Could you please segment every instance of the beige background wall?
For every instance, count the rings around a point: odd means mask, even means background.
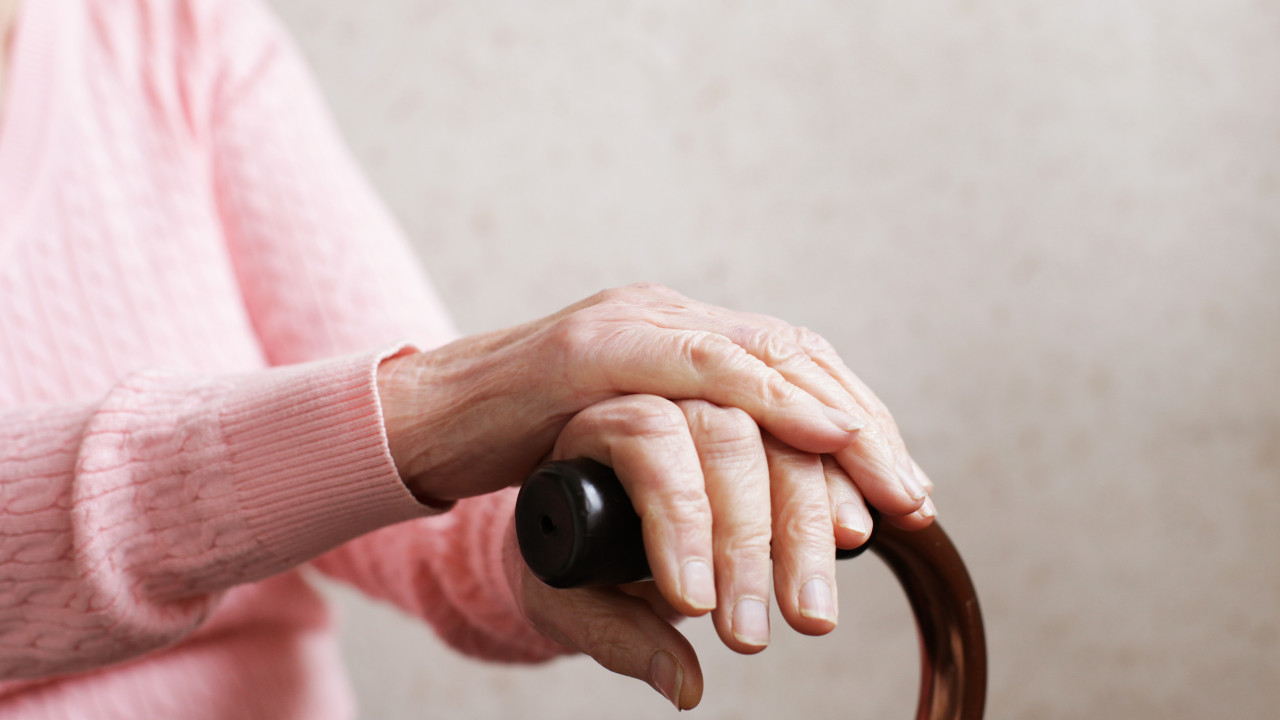
[[[314,65],[356,154],[406,227],[464,331],[482,331],[547,313],[605,286],[651,278],[707,301],[779,315],[825,333],[896,412],[916,456],[938,482],[941,516],[975,572],[990,629],[990,718],[1182,718],[1274,716],[1280,701],[1280,152],[1280,5],[1262,1],[1086,0],[1068,3],[799,0],[791,2],[581,1],[273,0]],[[707,664],[707,696],[698,718],[909,718],[914,703],[916,648],[908,611],[886,570],[868,559],[841,568],[843,626],[831,638],[809,639],[782,630],[765,654],[743,659],[721,648],[706,621],[686,625]],[[653,718],[672,713],[649,688],[576,659],[527,670],[462,661],[394,612],[333,589],[346,615],[345,644],[366,717]]]

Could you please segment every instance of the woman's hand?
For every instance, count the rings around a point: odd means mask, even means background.
[[[710,613],[723,643],[742,653],[758,652],[768,644],[770,585],[787,624],[808,635],[829,632],[837,621],[834,550],[864,543],[871,525],[867,501],[902,526],[922,526],[932,521],[931,484],[908,456],[890,414],[823,340],[813,333],[765,316],[742,314],[695,302],[664,287],[645,285],[607,291],[540,321],[384,362],[378,376],[391,454],[408,486],[422,500],[444,502],[521,483],[543,460],[587,456],[613,466],[640,515],[654,582],[620,588],[552,590],[529,575],[509,533],[507,574],[527,619],[545,634],[593,657],[610,669],[647,680],[681,708],[694,707],[702,694],[701,672],[691,645],[670,625],[671,619]]]
[[[745,412],[699,400],[670,401],[653,395],[631,395],[604,401],[581,412],[567,424],[558,439],[550,459],[588,457],[613,467],[639,515],[654,582],[619,588],[555,590],[537,581],[521,563],[510,531],[507,540],[507,576],[527,618],[540,631],[567,646],[591,655],[607,668],[645,680],[680,708],[693,708],[702,694],[701,672],[693,647],[668,621],[681,615],[695,616],[711,612],[716,630],[727,647],[743,653],[759,652],[769,643],[769,601],[771,585],[785,621],[801,633],[820,635],[836,627],[837,609],[834,557],[836,546],[855,547],[866,540],[868,525],[853,529],[836,522],[842,490],[851,484],[845,471],[829,457],[798,451],[763,432]]]
[[[383,363],[377,379],[392,456],[408,487],[424,501],[445,502],[520,483],[550,452],[562,428],[580,411],[610,398],[643,393],[673,400],[698,399],[741,411],[782,444],[810,454],[831,454],[852,481],[835,483],[830,488],[841,526],[853,533],[870,525],[863,498],[888,516],[917,516],[904,522],[927,522],[934,512],[927,498],[928,481],[910,459],[889,413],[820,336],[769,317],[739,313],[699,303],[659,285],[637,285],[603,292],[547,318],[513,328],[462,340],[430,352],[403,355]]]

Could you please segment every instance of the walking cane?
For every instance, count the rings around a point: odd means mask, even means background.
[[[874,525],[869,541],[856,550],[836,552],[839,558],[854,557],[869,549],[888,565],[902,586],[913,609],[921,644],[921,683],[916,720],[981,720],[984,711],[987,663],[984,630],[976,592],[959,553],[937,522],[922,530],[905,531],[883,521],[873,512]],[[640,521],[612,469],[591,459],[550,462],[537,469],[521,488],[516,507],[516,531],[522,555],[534,574],[548,585],[561,588],[619,584],[652,578],[643,547]]]

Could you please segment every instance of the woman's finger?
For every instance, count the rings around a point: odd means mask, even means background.
[[[713,514],[713,551],[718,603],[712,620],[724,644],[738,652],[753,653],[762,650],[769,643],[769,603],[771,568],[771,510],[770,471],[759,428],[751,417],[738,408],[724,408],[705,401],[696,400],[677,403],[685,414],[700,460],[708,498]]]
[[[835,539],[825,473],[819,456],[798,451],[770,436],[764,438],[770,468],[773,533],[774,588],[781,614],[796,631],[813,635],[826,633],[835,627],[838,617],[835,576]]]
[[[700,702],[703,689],[703,677],[696,653],[686,638],[656,613],[647,600],[629,595],[615,588],[599,588],[558,590],[541,583],[525,569],[520,577],[517,596],[528,621],[544,635],[568,647],[585,653],[609,670],[645,681],[680,709],[691,709]]]
[[[844,549],[853,549],[859,547],[869,539],[872,526],[872,519],[857,487],[843,468],[829,454],[821,457],[823,471],[826,479],[828,497],[831,504],[831,514],[835,521],[834,534],[837,547]]]
[[[932,523],[936,517],[936,510],[932,498],[927,498],[918,511],[904,516],[884,516],[885,520],[897,527],[911,531],[922,529]]]
[[[645,549],[656,584],[673,607],[685,615],[702,615],[716,607],[717,598],[713,565],[712,518],[699,458],[682,409],[669,401],[650,395],[631,395],[600,402],[579,413],[564,426],[550,459],[587,457],[613,467],[641,519]]]
[[[869,422],[854,443],[840,451],[837,458],[856,480],[868,478],[859,485],[869,501],[889,514],[902,514],[918,510],[929,492],[931,484],[908,453],[895,419],[881,400],[841,359],[829,342],[813,333],[807,336],[807,349],[814,361],[839,382],[866,412]]]

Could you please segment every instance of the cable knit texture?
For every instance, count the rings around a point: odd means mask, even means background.
[[[400,482],[386,446],[375,382],[378,363],[393,354],[448,342],[454,333],[392,222],[342,148],[296,52],[267,13],[251,0],[25,0],[16,25],[0,144],[0,711],[5,718],[340,718],[355,713],[325,609],[297,570],[306,563],[428,620],[453,646],[492,659],[533,661],[562,652],[524,623],[501,573],[502,532],[513,503],[509,492],[466,501],[441,516],[415,502]]]

